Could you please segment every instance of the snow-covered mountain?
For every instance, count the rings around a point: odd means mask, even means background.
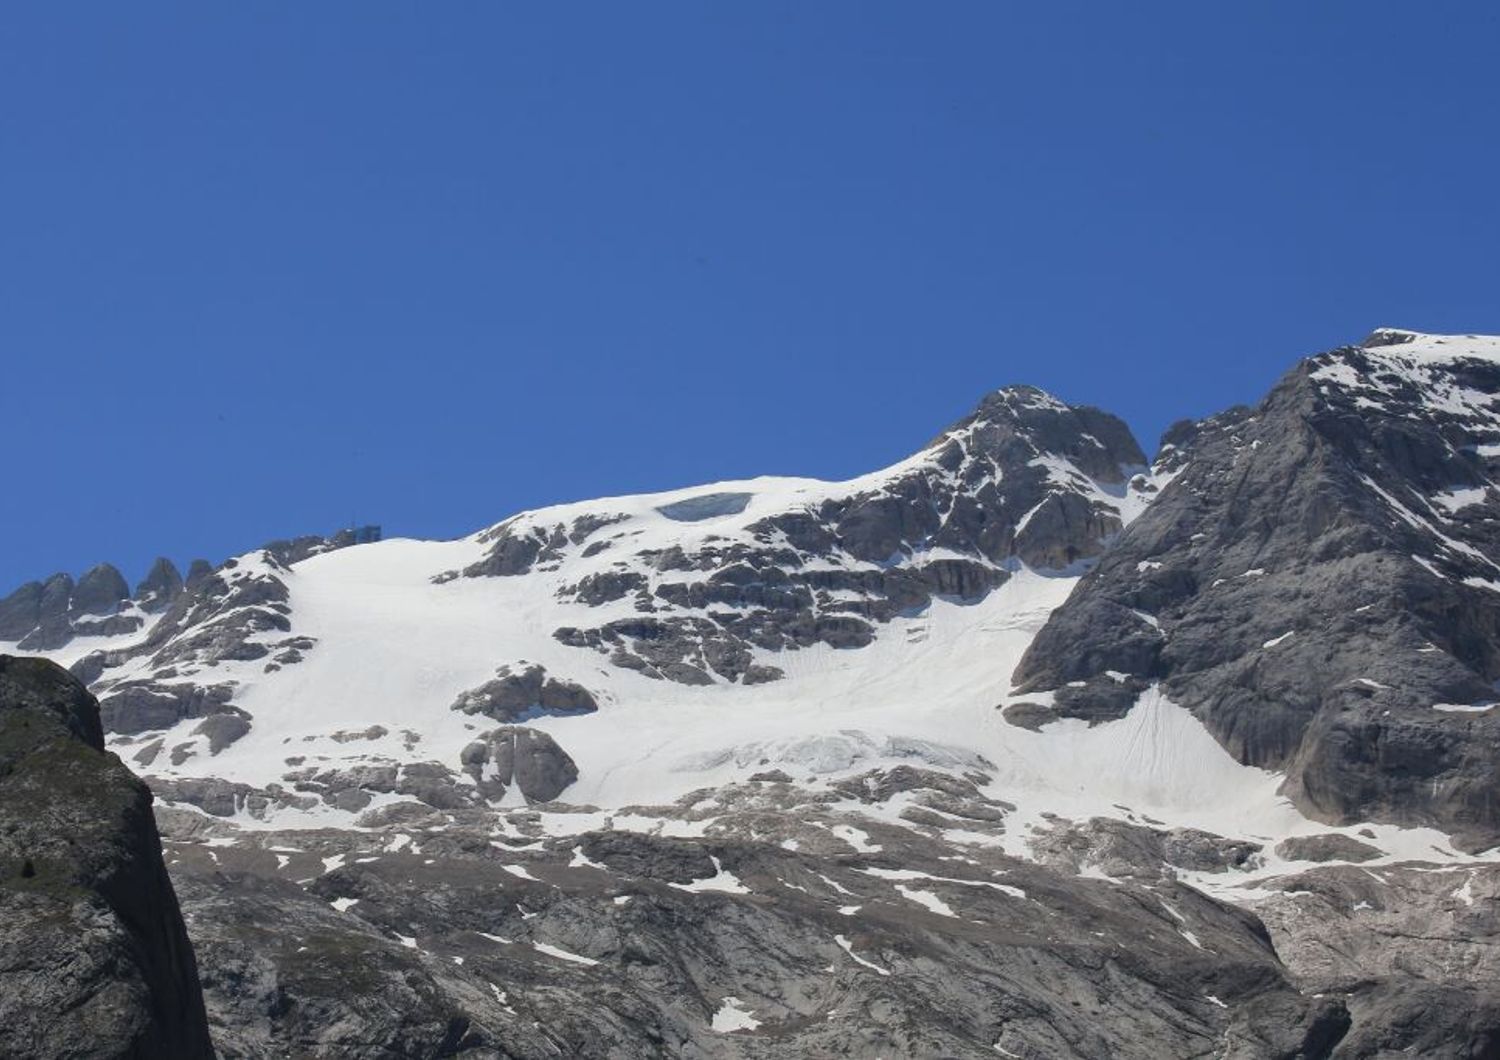
[[[315,790],[327,801],[281,800],[293,815],[348,822],[369,804],[326,775],[371,767],[441,764],[457,787],[443,798],[481,798],[460,757],[480,729],[523,722],[556,741],[579,767],[569,799],[609,805],[655,800],[771,767],[836,776],[873,761],[914,759],[970,768],[991,753],[1033,773],[1032,734],[1003,724],[995,710],[1009,670],[1044,616],[1066,596],[1081,569],[1144,507],[1152,489],[1139,449],[1121,422],[1094,409],[1073,409],[1032,388],[1002,389],[918,454],[892,467],[846,483],[766,478],[647,496],[613,498],[523,513],[467,538],[448,542],[396,540],[344,548],[272,547],[236,558],[185,586],[163,613],[132,601],[117,612],[129,631],[107,636],[80,622],[68,644],[49,653],[92,682],[117,751],[160,780],[213,777],[260,789]]]
[[[0,602],[0,651],[57,659],[98,695],[109,746],[151,782],[208,981],[210,1016],[242,1055],[338,1050],[309,1013],[335,1007],[367,1051],[416,1056],[436,1043],[478,1055],[739,1055],[1288,1056],[1463,1055],[1492,1025],[1500,861],[1500,533],[1500,339],[1383,331],[1297,365],[1261,404],[1171,429],[1152,467],[1119,419],[1024,386],[999,390],[908,460],[844,483],[769,477],[526,511],[454,542],[298,538],[181,575],[163,560],[133,594],[113,567],[27,585]],[[368,987],[411,1018],[355,1010],[324,976],[355,941],[391,973]],[[1423,1030],[1401,1014],[1436,1004],[1447,1014]],[[610,999],[584,1013],[570,1002],[603,991]],[[253,921],[262,963],[241,953]],[[421,1004],[397,995],[422,975]],[[818,982],[837,968],[838,1002]]]

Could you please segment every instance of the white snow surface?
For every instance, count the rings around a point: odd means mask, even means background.
[[[1491,360],[1500,360],[1500,336],[1432,334],[1385,327],[1376,329],[1375,335],[1401,336],[1407,340],[1394,345],[1376,347],[1368,351],[1382,354],[1394,353],[1410,357],[1414,360],[1431,363],[1445,363],[1467,358]]]
[[[1028,807],[1073,816],[1118,816],[1121,804],[1168,821],[1233,832],[1248,828],[1281,832],[1301,819],[1276,793],[1278,776],[1238,765],[1190,714],[1151,691],[1125,719],[1092,727],[1064,720],[1035,733],[1005,723],[995,705],[1005,700],[1010,674],[1047,615],[1064,600],[1076,580],[1022,569],[977,605],[935,601],[919,616],[897,619],[868,647],[844,651],[822,646],[769,656],[788,676],[763,685],[682,686],[611,667],[602,657],[557,643],[549,634],[561,624],[597,623],[609,617],[554,597],[556,585],[577,572],[432,582],[433,575],[477,561],[484,549],[472,539],[446,543],[393,540],[313,556],[282,576],[290,588],[295,632],[318,639],[303,661],[266,676],[253,664],[222,664],[242,685],[234,701],[254,717],[251,732],[216,756],[196,755],[175,768],[159,758],[152,771],[171,776],[213,775],[258,786],[281,781],[287,755],[316,755],[320,765],[356,765],[372,756],[456,764],[460,750],[492,722],[449,710],[458,693],[487,681],[499,662],[527,659],[593,690],[601,706],[593,715],[536,718],[527,724],[551,733],[576,761],[581,775],[564,799],[606,807],[665,803],[693,789],[744,779],[753,772],[778,766],[800,781],[911,761],[962,771],[980,769],[994,777],[993,792]],[[321,806],[314,811],[280,811],[247,827],[346,824],[350,816]],[[338,743],[330,734],[377,725],[390,731],[378,740]],[[167,744],[186,739],[194,720],[167,734]],[[411,751],[401,742],[404,729],[422,736]],[[867,842],[851,828],[845,836],[857,847]]]
[[[1004,723],[996,708],[1008,691],[1010,674],[1035,633],[1076,582],[1076,573],[1037,572],[1018,566],[1005,584],[975,605],[935,598],[926,610],[879,627],[874,644],[858,649],[813,648],[759,654],[787,676],[762,685],[684,686],[611,666],[602,655],[559,643],[551,634],[561,626],[593,627],[635,613],[630,598],[592,607],[558,595],[560,589],[649,549],[696,548],[707,538],[752,541],[747,527],[765,517],[874,489],[934,459],[931,448],[888,469],[843,483],[791,478],[762,478],[640,496],[611,498],[527,512],[478,534],[448,542],[394,539],[322,553],[273,574],[288,585],[292,633],[316,641],[302,661],[265,674],[262,661],[225,662],[191,676],[196,683],[238,682],[233,701],[254,719],[249,733],[214,756],[203,750],[175,766],[162,754],[149,771],[169,777],[214,776],[258,786],[283,782],[289,755],[332,769],[377,760],[458,762],[459,751],[493,722],[449,709],[458,695],[491,679],[500,664],[534,663],[589,689],[601,706],[597,713],[528,721],[553,735],[578,764],[580,775],[565,800],[607,807],[664,803],[692,789],[735,780],[774,765],[802,780],[910,761],[958,771],[984,769],[998,773],[997,788],[1107,807],[1144,784],[1176,797],[1187,781],[1165,783],[1163,769],[1111,768],[1095,759],[1142,752],[1146,741],[1056,726],[1039,735]],[[434,579],[482,560],[497,529],[568,525],[580,516],[619,516],[588,540],[615,543],[593,557],[571,548],[560,564],[540,564],[521,576]],[[1047,456],[1050,472],[1130,519],[1144,502],[1134,495],[1112,498],[1061,459]],[[308,811],[274,810],[263,822],[239,815],[246,827],[348,824],[353,816],[322,806]],[[691,522],[660,511],[702,496],[743,495],[744,507]],[[1146,706],[1152,732],[1175,731],[1169,707]],[[267,569],[258,552],[241,558],[235,576],[248,578]],[[192,740],[192,718],[165,733],[167,747]],[[386,728],[383,737],[340,742],[332,734]],[[1185,776],[1201,776],[1204,763],[1185,763]],[[142,659],[110,673],[128,679]],[[1185,808],[1202,803],[1195,791],[1180,799]],[[1100,776],[1119,778],[1122,790],[1098,783]],[[1257,791],[1275,786],[1255,773]]]
[[[599,965],[600,961],[542,942],[533,942],[532,946],[537,951],[551,957],[568,962],[591,966]]]
[[[738,998],[730,996],[722,999],[720,1006],[712,1017],[711,1026],[714,1031],[720,1033],[730,1033],[742,1030],[752,1031],[760,1026],[760,1021],[743,1004]]]

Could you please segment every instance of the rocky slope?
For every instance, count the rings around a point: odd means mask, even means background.
[[[148,789],[104,749],[97,704],[80,683],[50,662],[0,655],[0,1021],[5,1055],[33,1057],[212,1057],[204,1008],[193,955],[163,859]]]
[[[169,847],[193,922],[212,1018],[226,1056],[368,1055],[781,1057],[790,1055],[1104,1057],[1325,1055],[1351,1023],[1342,998],[1299,992],[1256,918],[1167,877],[1082,879],[1032,862],[946,843],[939,834],[863,822],[781,780],[767,780],[718,791],[693,806],[640,809],[683,826],[684,837],[636,832],[596,819],[572,836],[551,836],[537,815],[510,815],[497,842],[493,815],[470,812],[412,814],[387,831],[248,832],[185,815],[169,819]],[[860,778],[859,787],[947,793],[949,806],[992,828],[1004,809],[911,771]]]

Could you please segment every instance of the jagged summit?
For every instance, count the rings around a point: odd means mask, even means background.
[[[1012,385],[992,391],[983,398],[974,412],[933,441],[929,449],[950,438],[965,437],[982,448],[1001,450],[1013,437],[1017,445],[1028,447],[1035,458],[1048,453],[1066,458],[1091,477],[1101,482],[1118,483],[1145,469],[1147,459],[1127,426],[1118,418],[1093,406],[1069,405],[1044,390],[1030,385]]]

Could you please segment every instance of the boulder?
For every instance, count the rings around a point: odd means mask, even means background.
[[[575,763],[550,735],[528,727],[505,727],[490,731],[465,747],[461,755],[461,764],[487,799],[498,802],[513,783],[529,803],[553,801],[577,779],[578,771]]]
[[[500,722],[510,723],[540,716],[556,714],[569,715],[591,713],[599,709],[596,700],[585,688],[573,682],[550,677],[542,666],[523,664],[516,669],[507,665],[498,668],[496,678],[461,694],[452,705],[451,709],[470,714],[482,714]]]

